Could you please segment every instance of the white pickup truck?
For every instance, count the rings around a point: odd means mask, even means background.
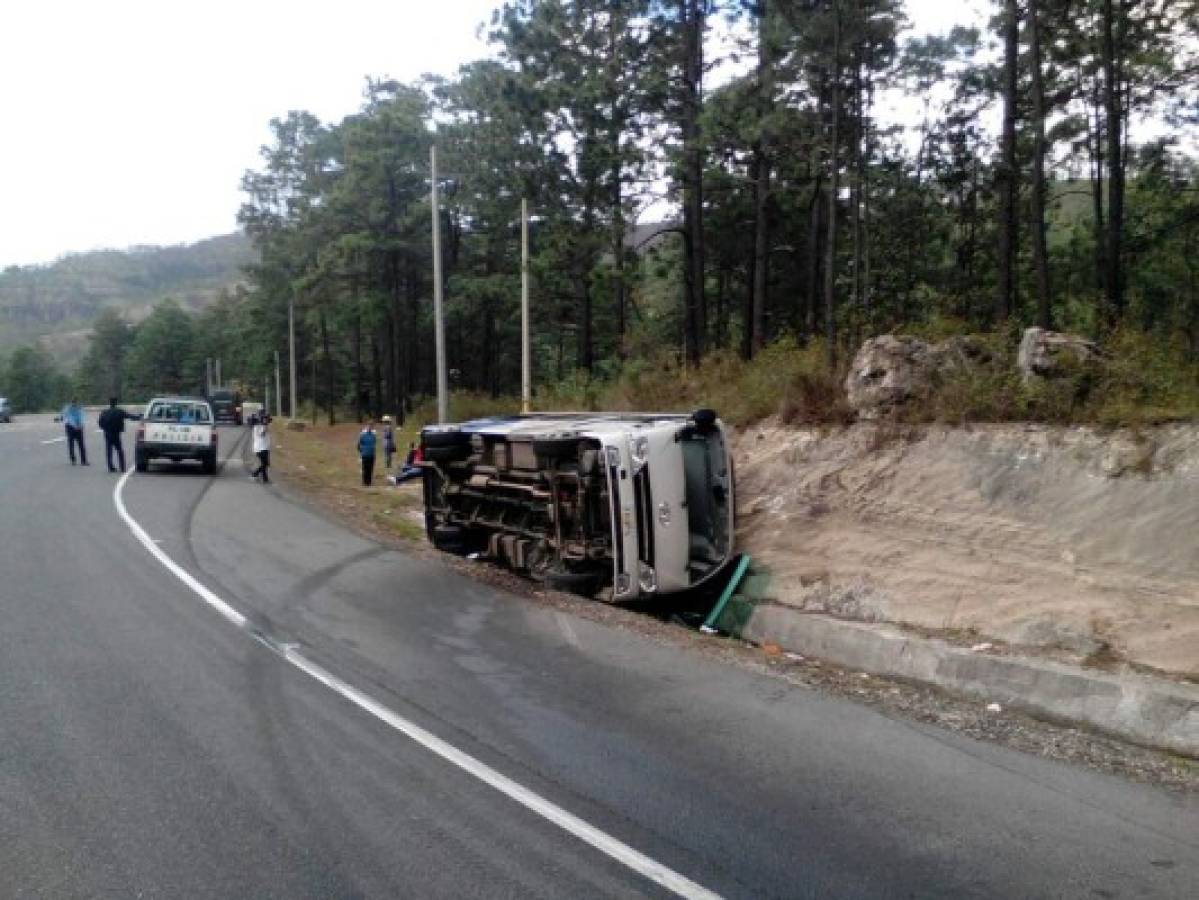
[[[212,474],[216,471],[218,438],[211,407],[204,399],[184,397],[165,397],[152,399],[137,430],[135,449],[135,463],[137,471],[146,472],[152,459],[163,458],[177,462],[183,460],[196,460],[200,462],[205,473]]]

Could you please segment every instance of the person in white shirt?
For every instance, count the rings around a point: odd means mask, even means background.
[[[251,473],[250,477],[257,480],[260,476],[263,483],[269,483],[268,471],[270,462],[269,458],[271,445],[271,439],[268,427],[271,418],[264,412],[253,427],[253,439],[252,448],[259,461],[258,467]]]

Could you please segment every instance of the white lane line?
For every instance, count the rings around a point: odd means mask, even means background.
[[[41,444],[46,445],[62,442],[66,440],[65,436],[62,436],[46,440],[41,441]]]
[[[292,643],[277,643],[249,630],[248,619],[202,584],[163,552],[129,513],[123,501],[123,488],[135,470],[130,470],[117,482],[113,497],[116,510],[138,540],[159,562],[227,620],[255,638],[256,642],[368,713],[428,750],[637,873],[682,897],[718,900],[720,895],[685,877],[590,824],[400,715],[369,695],[337,677],[306,657]]]

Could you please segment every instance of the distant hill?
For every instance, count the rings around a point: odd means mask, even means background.
[[[119,308],[131,321],[139,321],[161,299],[172,296],[186,308],[201,309],[217,297],[220,291],[243,282],[242,268],[253,261],[256,254],[247,236],[236,232],[187,245],[106,250],[70,255],[48,265],[7,268],[0,272],[0,351],[36,340],[56,355],[69,354],[86,341],[92,321],[106,307]]]

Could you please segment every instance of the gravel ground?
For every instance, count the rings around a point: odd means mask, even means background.
[[[535,603],[546,605],[590,620],[624,628],[654,640],[708,654],[712,658],[800,686],[865,704],[890,717],[925,723],[1043,757],[1081,765],[1177,792],[1199,792],[1199,761],[1141,747],[1076,728],[1058,725],[1005,709],[994,711],[981,702],[959,698],[926,686],[877,677],[786,652],[774,645],[759,646],[743,641],[701,634],[670,614],[652,614],[542,589],[538,584],[486,563],[451,557],[433,550],[425,543],[407,539],[372,518],[357,515],[356,503],[343,492],[324,488],[309,478],[287,479],[287,463],[282,459],[276,484],[294,500],[331,516],[346,526],[381,543],[428,558]],[[419,486],[402,488],[419,498]]]

